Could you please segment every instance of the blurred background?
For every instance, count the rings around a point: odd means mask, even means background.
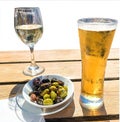
[[[77,20],[84,17],[103,17],[116,19],[120,22],[120,9],[119,4],[120,6],[120,1],[118,0],[92,0],[42,0],[0,0],[0,47],[0,51],[13,50],[29,50],[29,49],[19,38],[15,32],[14,27],[14,8],[17,7],[39,7],[41,11],[42,15],[44,32],[42,37],[35,46],[35,50],[42,50],[63,49],[79,49],[78,28],[77,24]],[[118,22],[118,25],[114,38],[112,45],[112,48],[119,48],[120,42],[119,44],[120,34],[120,27]]]

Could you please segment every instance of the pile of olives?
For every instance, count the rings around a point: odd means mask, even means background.
[[[50,80],[46,78],[47,79],[42,79],[42,80],[38,77],[34,79],[33,80],[33,88],[32,88],[33,90],[29,95],[32,102],[34,102],[40,105],[52,105],[63,101],[64,100],[68,93],[68,87],[64,85],[64,82],[55,78],[54,78]]]

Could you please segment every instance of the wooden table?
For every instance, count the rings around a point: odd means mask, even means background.
[[[119,49],[111,49],[107,63],[105,78],[104,89],[104,106],[98,110],[87,110],[81,107],[79,103],[79,99],[81,83],[81,66],[80,51],[78,50],[60,50],[40,51],[36,51],[35,54],[36,60],[38,64],[44,66],[46,71],[42,74],[59,74],[65,76],[69,78],[73,81],[75,89],[74,92],[74,98],[72,103],[66,108],[60,112],[52,115],[46,116],[45,115],[46,122],[75,122],[92,121],[94,120],[95,122],[99,120],[100,121],[110,120],[114,122],[117,122],[119,119]],[[0,52],[0,99],[3,99],[11,97],[16,95],[17,91],[17,88],[22,87],[23,87],[25,83],[29,80],[33,78],[33,77],[26,76],[22,74],[22,70],[28,65],[30,58],[29,53],[31,52],[27,51],[7,51],[3,52]]]

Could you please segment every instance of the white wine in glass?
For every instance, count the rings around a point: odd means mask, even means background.
[[[37,75],[45,71],[44,67],[40,66],[37,65],[34,58],[34,46],[42,36],[43,32],[43,24],[41,15],[40,10],[38,7],[18,7],[20,8],[15,8],[14,15],[14,27],[17,34],[19,36],[23,43],[25,43],[30,48],[31,56],[31,62],[30,66],[29,66],[22,72],[26,75],[33,76]]]

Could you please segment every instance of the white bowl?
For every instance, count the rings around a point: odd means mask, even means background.
[[[22,93],[24,98],[27,102],[33,106],[35,106],[41,108],[53,108],[59,106],[63,104],[67,104],[64,102],[68,102],[73,96],[74,90],[74,86],[72,82],[72,81],[65,77],[58,75],[41,75],[43,76],[39,76],[37,77],[41,79],[46,79],[46,78],[50,80],[54,78],[55,78],[64,82],[64,85],[68,87],[68,93],[65,99],[61,102],[51,105],[40,105],[36,103],[31,101],[30,98],[29,93],[33,91],[32,87],[33,85],[33,81],[36,77],[28,82],[27,82],[23,88]]]

